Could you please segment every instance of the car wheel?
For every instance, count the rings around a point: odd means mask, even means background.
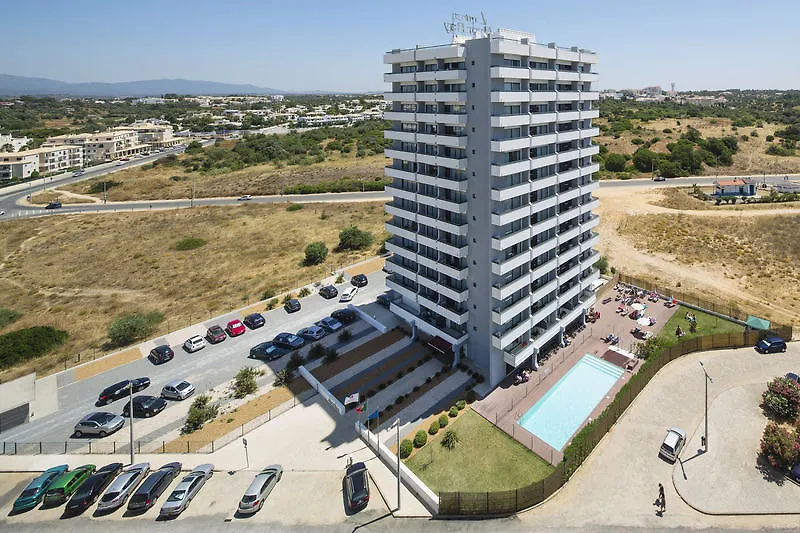
[[[103,438],[107,436],[107,433],[104,431],[100,431],[98,435],[99,435],[99,437]]]
[[[784,346],[781,350],[782,353],[787,351],[787,348],[785,347]]]
[[[83,435],[83,433],[81,431],[77,430],[74,433],[75,437],[78,438],[82,437]]]
[[[146,418],[152,416],[152,413],[146,412],[148,413],[144,413],[146,414],[144,415]]]

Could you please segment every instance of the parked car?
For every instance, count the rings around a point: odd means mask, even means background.
[[[161,392],[161,397],[165,399],[179,400],[183,400],[192,395],[195,391],[195,387],[187,381],[183,380],[173,380],[164,385]]]
[[[282,467],[276,464],[267,467],[255,476],[254,480],[246,490],[238,505],[238,512],[242,514],[252,514],[258,511],[262,508],[265,501],[275,486],[280,480],[282,476]]]
[[[676,461],[686,441],[686,435],[685,431],[678,427],[673,427],[668,430],[660,448],[659,455],[672,462]]]
[[[356,274],[350,280],[352,285],[359,288],[364,287],[368,285],[368,277],[364,274]]]
[[[66,502],[90,476],[94,473],[96,466],[92,464],[85,464],[73,470],[65,472],[54,481],[44,494],[43,503],[44,507],[54,507]]]
[[[266,341],[268,342],[263,342],[251,347],[248,358],[272,360],[276,359],[285,354],[273,341]]]
[[[790,470],[790,477],[794,480],[800,483],[800,463],[796,463],[794,464],[793,464]]]
[[[191,501],[207,480],[213,476],[213,464],[201,464],[181,480],[172,492],[165,503],[161,507],[159,515],[163,517],[174,517],[178,515],[186,509]]]
[[[85,435],[95,435],[102,438],[115,432],[122,428],[124,421],[124,417],[108,412],[95,412],[86,416],[77,423],[74,428],[74,436],[79,438]]]
[[[763,354],[772,353],[785,352],[787,348],[786,343],[783,339],[776,337],[768,337],[758,342],[755,347],[756,351]]]
[[[216,344],[224,341],[227,337],[227,335],[222,327],[218,325],[214,325],[209,327],[205,337],[208,342],[212,344]]]
[[[369,485],[367,468],[363,462],[359,462],[352,465],[348,468],[344,479],[345,489],[345,493],[348,505],[351,511],[363,508],[368,504],[369,498]]]
[[[174,358],[174,352],[169,345],[161,345],[152,349],[148,357],[153,364],[162,364],[168,362]]]
[[[305,343],[304,339],[296,335],[286,332],[282,332],[275,336],[273,342],[280,347],[284,347],[290,349],[295,349],[301,347]]]
[[[241,196],[236,200],[241,201],[248,201],[253,199],[252,195],[246,194]]]
[[[73,177],[78,177],[84,174],[84,170],[82,169],[80,169],[73,172]]]
[[[183,347],[187,352],[192,353],[202,349],[206,346],[206,342],[204,338],[199,335],[194,335],[185,341]]]
[[[382,293],[376,297],[376,300],[378,304],[388,309],[389,309],[391,304],[391,300],[388,294],[384,293]]]
[[[109,464],[98,470],[86,480],[74,494],[65,507],[65,513],[72,516],[80,514],[93,504],[122,470],[123,464],[118,462]]]
[[[246,329],[243,323],[240,320],[236,319],[228,322],[225,330],[228,336],[233,337],[241,335],[245,333]]]
[[[105,492],[99,502],[97,508],[97,512],[110,512],[122,506],[150,471],[150,467],[149,463],[141,463],[123,468],[122,474],[118,476]]]
[[[263,316],[259,313],[253,313],[246,316],[244,320],[244,324],[251,329],[256,329],[261,327],[265,325],[265,320]]]
[[[338,291],[336,287],[332,285],[328,285],[323,287],[319,290],[319,294],[326,299],[330,299],[334,298],[338,296]]]
[[[151,381],[149,377],[142,377],[131,380],[124,380],[108,387],[99,394],[97,405],[105,405],[123,397],[127,397],[131,392],[131,386],[133,394],[142,390],[150,386]]]
[[[357,293],[359,289],[355,286],[350,286],[343,290],[340,297],[339,302],[350,302]]]
[[[156,471],[151,473],[131,497],[128,503],[127,510],[133,512],[142,512],[154,505],[159,496],[166,490],[171,483],[180,473],[182,466],[181,462],[173,462],[165,465]]]
[[[353,309],[344,308],[333,311],[330,316],[341,323],[348,325],[356,321],[358,317],[356,313]]]
[[[299,311],[301,308],[300,300],[296,299],[291,299],[284,304],[284,309],[289,313],[293,313]]]
[[[126,402],[124,405],[122,415],[126,417],[130,416],[130,405],[133,404],[133,416],[137,418],[146,418],[151,417],[161,412],[167,406],[167,402],[163,399],[158,397],[144,395],[133,397],[132,402]]]
[[[653,176],[653,181],[662,182],[662,181],[666,181],[664,176],[655,176],[654,178]]]
[[[324,337],[327,333],[325,329],[319,326],[309,326],[298,331],[297,335],[304,338],[312,340],[319,340]]]
[[[790,380],[795,382],[796,383],[800,383],[800,376],[794,373],[787,373],[785,377]]]
[[[20,494],[14,502],[12,508],[12,512],[17,513],[29,510],[40,503],[44,495],[53,482],[68,470],[68,465],[64,464],[48,469],[32,480]]]
[[[331,332],[335,332],[343,327],[339,321],[332,317],[325,317],[316,323],[316,325],[325,329]]]
[[[57,209],[62,207],[62,203],[60,202],[49,202],[45,207],[45,209]]]

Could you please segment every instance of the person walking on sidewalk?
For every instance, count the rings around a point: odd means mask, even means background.
[[[660,507],[659,512],[664,514],[666,506],[665,501],[665,493],[663,485],[659,482],[659,493],[658,500],[660,504]]]

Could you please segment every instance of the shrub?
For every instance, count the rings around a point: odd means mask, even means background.
[[[439,424],[437,420],[434,420],[430,425],[428,431],[429,435],[436,435],[438,432],[440,428]]]
[[[428,384],[430,384],[432,382],[432,378],[429,376],[425,379],[425,383]]]
[[[673,133],[673,130],[670,128],[666,128],[661,131],[665,134],[669,134]]]
[[[235,398],[240,399],[250,394],[254,394],[258,388],[256,381],[256,377],[261,373],[259,371],[251,367],[245,367],[239,370],[235,377],[233,387]]]
[[[380,383],[378,387],[379,390],[381,391],[385,389],[387,385],[384,383]]]
[[[323,359],[323,363],[325,364],[329,364],[333,362],[337,359],[338,355],[337,349],[333,348],[328,348],[325,352],[324,358]]]
[[[373,241],[373,237],[371,233],[360,230],[356,226],[352,226],[341,231],[339,235],[339,243],[338,248],[341,250],[361,250],[370,246]]]
[[[476,394],[474,390],[472,389],[468,389],[465,394],[465,398],[467,403],[473,403],[476,399]]]
[[[457,434],[455,430],[451,429],[446,431],[444,436],[441,441],[441,445],[445,448],[450,451],[454,450],[459,443],[460,443],[460,439]]]
[[[405,397],[405,396],[401,394],[401,395],[398,396],[395,401],[395,404],[399,405],[400,404],[404,401]]]
[[[781,470],[785,470],[793,465],[798,459],[798,435],[796,429],[793,435],[790,431],[774,422],[769,422],[765,428],[760,444],[760,451],[774,468]]]
[[[275,374],[275,379],[273,383],[275,387],[282,387],[288,386],[290,382],[294,379],[294,371],[287,367],[280,370]]]
[[[335,281],[335,284],[339,284],[343,283],[345,278],[343,273],[340,273],[337,277]]]
[[[147,314],[135,313],[123,316],[114,321],[109,327],[108,331],[108,335],[111,345],[116,347],[120,346],[124,346],[145,338],[153,332],[157,324],[164,320],[164,315],[159,312],[153,312]]]
[[[441,371],[437,371],[434,375],[435,379],[436,378],[440,377],[441,373]]]
[[[466,404],[465,400],[458,400],[456,403],[456,407],[459,411],[463,410],[466,406]]]
[[[769,412],[780,418],[793,420],[797,417],[800,406],[800,386],[793,381],[784,377],[779,377],[772,380],[768,385],[767,389],[762,396],[762,407]]]
[[[446,413],[439,416],[438,422],[441,429],[442,428],[446,427],[449,423],[449,418]]]
[[[186,238],[176,243],[175,248],[176,251],[184,251],[196,249],[201,247],[205,245],[206,241],[201,238]]]
[[[311,344],[308,354],[308,360],[316,360],[325,355],[325,348],[318,343]]]
[[[298,292],[298,296],[299,298],[303,298],[308,296],[312,293],[308,287],[302,287]]]
[[[14,322],[19,319],[22,315],[21,313],[13,310],[4,308],[0,308],[0,329]]]
[[[404,375],[404,371],[401,369],[396,375],[396,377],[398,380],[402,378]]]
[[[626,161],[625,158],[622,154],[610,153],[605,159],[605,166],[606,170],[614,172],[621,172],[625,170]]]
[[[263,291],[261,298],[261,300],[267,300],[271,299],[275,297],[275,292],[274,288],[268,288]]]
[[[415,435],[413,442],[414,448],[420,448],[424,446],[427,442],[427,435],[425,431],[419,430]]]
[[[774,140],[774,136],[772,135],[767,135],[766,137],[766,141],[769,142],[773,142]]]
[[[99,194],[104,192],[113,187],[119,186],[123,184],[121,182],[110,180],[105,182],[96,182],[91,185],[88,189],[87,194]],[[105,184],[105,189],[103,188]],[[175,178],[175,176],[172,177]]]
[[[484,382],[485,380],[484,376],[481,374],[477,374],[475,377],[476,380],[479,384]]]
[[[43,355],[64,342],[70,336],[66,331],[58,330],[49,326],[36,326],[14,331],[0,335],[0,368],[7,368],[29,359]]]
[[[212,404],[210,396],[202,394],[197,396],[191,405],[184,425],[181,431],[183,433],[190,433],[202,427],[205,422],[214,418],[218,412],[218,407]]]
[[[341,331],[338,335],[338,340],[343,343],[349,341],[352,337],[352,333],[348,330],[346,329]]]
[[[287,212],[291,212],[296,211],[303,209],[304,205],[303,204],[295,203],[291,203],[286,209]]]
[[[596,264],[596,266],[600,271],[602,274],[606,274],[608,271],[609,265],[607,256],[603,255],[599,258],[599,259]]]
[[[269,310],[274,309],[278,304],[278,300],[274,298],[273,298],[266,303],[266,309]]]
[[[316,241],[307,245],[305,252],[305,265],[314,265],[323,263],[326,259],[328,254],[328,249],[324,242],[320,241]]]
[[[304,362],[302,355],[298,352],[294,352],[290,357],[287,363],[285,368],[289,369],[292,371],[296,371]]]
[[[449,413],[448,413],[451,418],[457,417],[458,415],[459,410],[458,409],[456,406],[452,406],[449,411]]]
[[[375,390],[371,389],[367,391],[365,395],[367,398],[371,398],[376,394]]]
[[[428,362],[432,360],[433,356],[430,354],[428,354],[422,359],[426,362]]]
[[[420,390],[420,386],[419,385],[415,385],[412,390],[412,392],[416,392],[415,393],[419,391]]]
[[[285,304],[289,302],[290,300],[295,299],[295,295],[293,293],[289,293],[285,295],[282,301],[283,304]]]
[[[408,439],[405,439],[401,441],[399,450],[400,458],[403,459],[407,458],[413,450],[413,445],[412,441]]]

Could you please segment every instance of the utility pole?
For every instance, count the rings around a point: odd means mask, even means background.
[[[134,418],[133,405],[132,401],[133,399],[133,382],[129,380],[129,418],[130,452],[130,461],[131,465],[135,464],[134,451],[134,441],[133,422]]]
[[[400,508],[401,484],[401,480],[400,447],[400,423],[399,418],[395,420],[397,441],[397,509],[399,512]]]
[[[103,203],[106,204],[107,202],[107,192],[106,181],[104,181],[103,184]]]
[[[702,443],[704,447],[704,453],[708,452],[708,386],[709,382],[713,383],[712,378],[708,374],[701,360],[699,363],[702,368],[705,375],[705,420],[704,435],[702,439]]]
[[[193,177],[192,191],[192,195],[190,203],[190,207],[193,207],[193,203],[195,195],[196,181],[196,176]]]

